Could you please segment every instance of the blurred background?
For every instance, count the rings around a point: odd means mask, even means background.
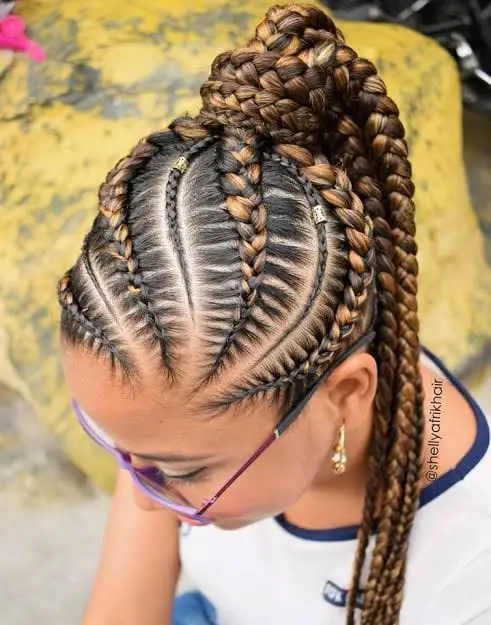
[[[96,213],[96,192],[108,169],[145,133],[167,125],[176,115],[197,111],[199,87],[217,53],[245,42],[272,2],[261,0],[179,0],[142,0],[134,3],[64,0],[0,0],[0,575],[0,622],[4,625],[65,625],[79,622],[97,564],[114,472],[113,463],[87,440],[76,425],[61,374],[57,348],[58,308],[55,283],[77,257],[83,235]],[[415,178],[421,273],[419,296],[422,340],[462,378],[490,413],[491,399],[491,97],[489,20],[491,3],[469,1],[444,3],[428,1],[340,2],[330,3],[350,46],[376,64],[400,110],[407,132]]]

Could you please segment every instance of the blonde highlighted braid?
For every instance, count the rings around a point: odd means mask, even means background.
[[[376,300],[375,340],[372,349],[379,371],[364,510],[347,609],[347,625],[355,624],[355,600],[360,587],[370,538],[374,541],[360,619],[362,625],[396,625],[401,608],[409,538],[419,499],[423,426],[423,393],[419,370],[416,243],[411,169],[400,116],[373,64],[351,50],[330,18],[317,8],[302,5],[272,6],[246,46],[218,55],[201,90],[202,108],[197,116],[176,119],[167,130],[150,135],[111,171],[100,191],[100,213],[84,247],[98,268],[90,275],[77,262],[78,281],[65,277],[60,284],[63,332],[76,344],[96,337],[98,346],[118,359],[123,346],[110,333],[111,315],[95,312],[114,304],[127,324],[134,324],[136,339],[159,351],[162,368],[172,383],[179,382],[179,353],[185,349],[187,330],[182,319],[184,309],[194,328],[202,328],[199,358],[204,366],[199,378],[188,381],[191,397],[253,354],[253,365],[207,406],[216,411],[244,401],[270,399],[285,407],[365,330],[371,320],[372,302]],[[84,293],[89,282],[104,280],[97,302]],[[302,278],[316,253],[316,264],[309,293]],[[313,225],[310,216],[316,206],[327,218]],[[151,233],[165,223],[165,243]]]

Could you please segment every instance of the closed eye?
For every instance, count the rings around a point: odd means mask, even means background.
[[[205,472],[205,468],[201,468],[185,474],[177,475],[170,475],[158,467],[154,467],[155,475],[161,483],[172,484],[178,484],[193,483],[197,482],[202,479]]]

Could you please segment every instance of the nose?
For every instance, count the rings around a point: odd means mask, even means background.
[[[148,511],[156,511],[164,509],[156,502],[147,495],[135,484],[133,488],[133,493],[135,502],[138,507],[143,510]]]

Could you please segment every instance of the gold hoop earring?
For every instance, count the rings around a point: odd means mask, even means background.
[[[345,471],[346,467],[347,459],[345,443],[345,425],[344,420],[339,430],[338,439],[334,447],[334,452],[331,459],[332,461],[332,467],[335,474],[341,474]]]

